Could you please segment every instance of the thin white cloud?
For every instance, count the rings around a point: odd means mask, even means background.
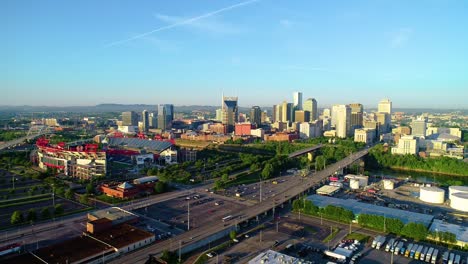
[[[232,26],[210,18],[210,19],[197,20],[190,23],[183,24],[183,26],[188,28],[206,32],[222,34],[226,34],[237,33],[240,31]],[[176,24],[180,23],[189,19],[184,17],[172,16],[161,14],[154,14],[154,17],[163,22],[169,24]]]
[[[159,32],[164,31],[184,25],[191,24],[202,19],[206,18],[237,8],[251,4],[261,0],[250,0],[242,2],[229,6],[210,12],[206,13],[202,15],[190,18],[182,21],[174,22],[171,24],[161,27],[157,28],[153,30],[136,35],[129,38],[124,39],[112,42],[105,46],[108,47],[119,45],[128,42]]]
[[[411,28],[400,28],[398,31],[393,34],[392,35],[390,42],[391,47],[396,48],[400,47],[406,44],[409,40],[412,35],[413,31],[413,29]]]

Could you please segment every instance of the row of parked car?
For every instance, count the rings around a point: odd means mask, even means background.
[[[371,247],[377,249],[383,249],[386,251],[396,255],[403,255],[403,256],[418,260],[425,261],[425,262],[435,264],[439,258],[441,259],[443,264],[458,264],[467,263],[468,260],[462,259],[461,255],[451,252],[447,251],[440,255],[439,249],[429,246],[422,245],[415,243],[407,243],[406,239],[389,238],[388,242],[386,236],[376,236],[373,241]]]

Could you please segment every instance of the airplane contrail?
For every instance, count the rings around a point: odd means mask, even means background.
[[[202,15],[191,18],[165,26],[143,33],[133,36],[129,38],[112,42],[106,45],[105,47],[110,47],[114,46],[135,40],[149,35],[154,33],[171,29],[182,25],[189,24],[196,21],[227,11],[243,6],[251,4],[255,2],[262,1],[260,0],[249,0],[226,7],[210,12],[206,13]]]

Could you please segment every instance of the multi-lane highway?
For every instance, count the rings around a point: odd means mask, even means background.
[[[158,254],[167,249],[173,251],[177,249],[181,245],[184,247],[196,243],[201,240],[209,238],[210,236],[235,225],[241,221],[254,218],[262,213],[267,212],[280,205],[307,191],[313,186],[339,170],[349,165],[355,161],[361,158],[368,153],[368,149],[366,149],[355,153],[331,165],[325,169],[317,172],[305,178],[303,184],[292,186],[284,192],[277,194],[274,200],[265,200],[252,207],[246,207],[245,210],[239,211],[230,222],[228,225],[220,220],[216,222],[210,223],[200,227],[181,234],[169,240],[154,244],[141,250],[130,253],[112,261],[112,263],[144,263],[147,259],[149,254]]]

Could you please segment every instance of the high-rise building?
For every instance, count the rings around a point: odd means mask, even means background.
[[[149,127],[152,128],[156,128],[157,126],[157,115],[154,113],[149,113]]]
[[[380,112],[375,114],[376,119],[379,124],[379,134],[383,134],[388,133],[391,131],[391,121],[390,114],[389,114],[385,112]]]
[[[278,105],[274,105],[273,108],[273,113],[272,118],[273,116],[273,123],[277,122],[281,122],[282,116],[282,105],[280,104]]]
[[[122,126],[137,126],[138,124],[138,115],[133,111],[122,112]]]
[[[304,102],[303,106],[303,110],[305,111],[309,111],[310,113],[310,122],[318,119],[317,101],[313,98],[309,98]]]
[[[384,113],[388,113],[390,116],[392,112],[392,102],[388,99],[384,99],[380,101],[378,105],[378,112]]]
[[[427,126],[427,122],[425,118],[424,117],[420,117],[416,120],[413,120],[411,124],[412,135],[418,137],[426,137]]]
[[[251,108],[250,115],[250,121],[252,124],[256,124],[257,126],[261,125],[262,121],[262,112],[260,107],[258,106],[254,106]]]
[[[351,108],[351,127],[354,128],[361,128],[363,124],[363,105],[359,103],[353,103],[349,105]]]
[[[216,115],[215,120],[222,122],[222,109],[216,109]]]
[[[302,110],[303,103],[302,102],[302,92],[294,92],[293,95],[293,106],[295,110]]]
[[[336,128],[337,119],[338,117],[337,112],[340,105],[332,105],[331,112],[331,126]]]
[[[235,123],[239,122],[238,121],[238,98],[236,97],[227,97],[223,96],[222,109],[222,124],[226,125],[227,134],[228,133],[230,133],[234,131]]]
[[[413,136],[404,136],[400,138],[400,139],[397,147],[392,147],[391,152],[393,154],[398,154],[402,155],[409,154],[415,155],[418,153],[419,149],[418,144],[418,140]]]
[[[310,122],[310,112],[308,111],[300,110],[296,110],[295,113],[295,122]]]
[[[337,137],[341,138],[345,138],[353,134],[351,130],[351,108],[347,105],[334,105],[333,108],[335,109],[336,125],[336,133]]]
[[[285,101],[282,104],[282,108],[281,121],[284,122],[294,122],[293,105],[292,103],[289,103]]]
[[[172,122],[174,119],[174,109],[172,104],[159,104],[158,107],[158,128],[163,130],[170,129],[172,126]]]
[[[142,126],[143,132],[148,132],[149,126],[150,125],[149,118],[149,114],[147,110],[144,110],[142,113]]]

